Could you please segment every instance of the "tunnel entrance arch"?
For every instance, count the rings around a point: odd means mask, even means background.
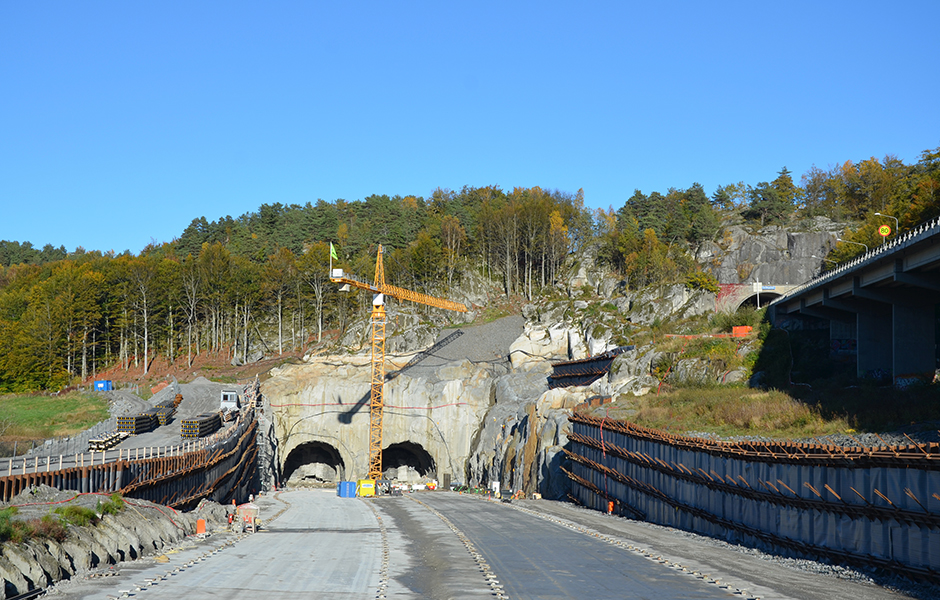
[[[345,464],[338,450],[331,445],[323,442],[314,441],[301,444],[290,452],[285,462],[283,471],[284,475],[283,479],[292,485],[298,485],[324,483],[331,484],[345,479]]]
[[[768,291],[768,292],[755,293],[747,297],[735,308],[735,311],[745,307],[756,308],[764,308],[774,300],[783,294]]]
[[[403,443],[392,444],[382,451],[383,476],[387,479],[405,482],[418,482],[430,477],[434,477],[436,473],[436,468],[433,458],[421,445],[411,442],[401,442]]]

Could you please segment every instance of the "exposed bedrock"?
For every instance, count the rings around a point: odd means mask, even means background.
[[[43,588],[63,579],[68,579],[94,568],[118,563],[154,554],[194,533],[197,518],[205,518],[212,528],[225,527],[226,507],[207,501],[190,513],[179,513],[169,508],[138,499],[128,499],[123,510],[115,514],[103,515],[97,524],[80,527],[71,525],[67,526],[67,538],[60,542],[50,539],[36,538],[20,543],[9,541],[0,545],[0,599],[17,595],[36,588]],[[16,518],[31,519],[40,517],[51,512],[53,506],[64,506],[67,499],[75,497],[71,503],[93,508],[102,497],[98,495],[75,496],[74,492],[60,491],[43,486],[25,491],[10,501],[10,505],[21,505]],[[56,501],[54,505],[45,502]]]

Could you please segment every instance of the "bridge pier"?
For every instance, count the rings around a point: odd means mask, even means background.
[[[937,314],[936,305],[932,304],[915,305],[895,304],[893,308],[892,322],[893,328],[893,374],[894,378],[930,372],[936,368],[936,332]]]
[[[892,345],[886,342],[892,338],[891,308],[881,306],[858,311],[857,316],[857,373],[859,377],[863,377],[870,373],[880,371],[889,375],[893,374]]]

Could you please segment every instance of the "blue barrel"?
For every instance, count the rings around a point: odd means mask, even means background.
[[[338,483],[337,490],[337,496],[345,498],[356,498],[356,482],[350,481],[342,481]]]

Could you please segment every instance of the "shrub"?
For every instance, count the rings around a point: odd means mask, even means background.
[[[95,510],[74,505],[67,506],[54,509],[54,513],[61,515],[63,521],[72,525],[79,526],[96,525],[100,520]]]
[[[50,514],[43,517],[38,521],[34,523],[36,527],[35,532],[36,537],[48,539],[52,539],[58,542],[62,542],[66,539],[67,535],[66,529],[60,520],[54,517]]]
[[[716,294],[720,293],[721,289],[717,280],[712,274],[701,271],[697,271],[688,275],[685,282],[686,287],[693,290],[704,290]]]
[[[97,512],[103,515],[108,514],[116,514],[122,510],[125,506],[123,498],[117,493],[111,495],[109,500],[106,502],[99,502],[97,506]]]
[[[0,511],[0,542],[2,542],[13,538],[14,534],[14,527],[12,517],[17,514],[18,510],[16,507],[11,507]]]
[[[757,309],[751,306],[745,306],[732,313],[717,313],[711,317],[712,326],[719,331],[730,332],[734,326],[751,326],[758,329],[764,321],[765,309]]]
[[[63,525],[51,515],[47,515],[40,519],[33,519],[25,521],[12,519],[19,512],[15,506],[0,511],[0,542],[11,541],[15,543],[21,543],[33,538],[53,539],[60,542],[65,540],[67,533]]]

